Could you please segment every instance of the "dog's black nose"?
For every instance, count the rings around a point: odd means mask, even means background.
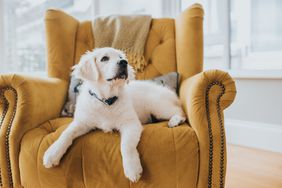
[[[128,63],[126,60],[120,60],[118,63],[119,66],[122,67],[126,67]]]

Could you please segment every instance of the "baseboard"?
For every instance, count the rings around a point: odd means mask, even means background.
[[[266,150],[282,153],[282,125],[269,124],[256,122],[245,121],[239,120],[227,119],[226,118],[225,123],[227,142],[228,143],[244,146],[256,148]]]

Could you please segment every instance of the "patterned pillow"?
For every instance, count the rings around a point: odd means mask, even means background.
[[[81,85],[83,84],[82,80],[78,79],[73,76],[71,76],[70,84],[68,92],[68,98],[61,113],[61,116],[68,117],[72,117],[74,113],[75,109],[76,99],[79,94],[79,90]],[[169,88],[177,93],[178,92],[179,80],[179,74],[176,72],[173,72],[157,77],[151,80],[154,82],[158,84]]]

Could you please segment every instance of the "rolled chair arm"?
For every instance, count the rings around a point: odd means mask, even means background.
[[[228,73],[218,70],[210,70],[195,75],[183,81],[180,87],[180,98],[188,118],[190,124],[195,131],[198,138],[200,150],[200,155],[198,187],[200,188],[213,187],[224,187],[226,170],[226,145],[224,124],[223,117],[223,110],[231,104],[235,98],[236,92],[235,82]]]
[[[20,182],[19,165],[18,161],[19,157],[20,142],[23,135],[29,130],[48,120],[58,117],[64,103],[66,97],[68,84],[67,82],[56,78],[36,78],[20,75],[13,74],[11,75],[0,75],[0,113],[1,117],[0,122],[1,129],[0,134],[0,157],[1,179],[2,187],[20,187]]]

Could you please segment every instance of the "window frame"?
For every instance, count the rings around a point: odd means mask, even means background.
[[[218,34],[204,34],[204,44],[206,48],[210,45],[223,45],[223,52],[221,51],[219,56],[215,54],[206,56],[205,58],[210,58],[223,57],[223,68],[220,68],[230,73],[233,77],[241,79],[282,79],[282,69],[258,69],[254,68],[244,69],[244,67],[237,69],[234,67],[235,63],[232,63],[232,58],[236,52],[236,49],[232,48],[231,35],[231,0],[223,0],[222,3],[223,12],[224,16],[223,23],[224,28],[222,31],[222,35]],[[268,52],[252,52],[247,55],[249,56],[244,57],[244,61],[257,62],[254,60],[260,57],[258,56],[264,57],[262,56]],[[200,3],[200,0],[195,0],[194,3]],[[277,60],[271,64],[277,65]],[[281,55],[282,57],[281,53],[278,53],[278,59]],[[182,2],[184,0],[177,0]],[[261,59],[260,63],[264,61]],[[250,33],[246,34],[250,36]],[[270,52],[274,54],[276,52]],[[258,55],[255,58],[254,55]],[[248,64],[244,65],[248,67]],[[223,56],[220,55],[223,54]]]

